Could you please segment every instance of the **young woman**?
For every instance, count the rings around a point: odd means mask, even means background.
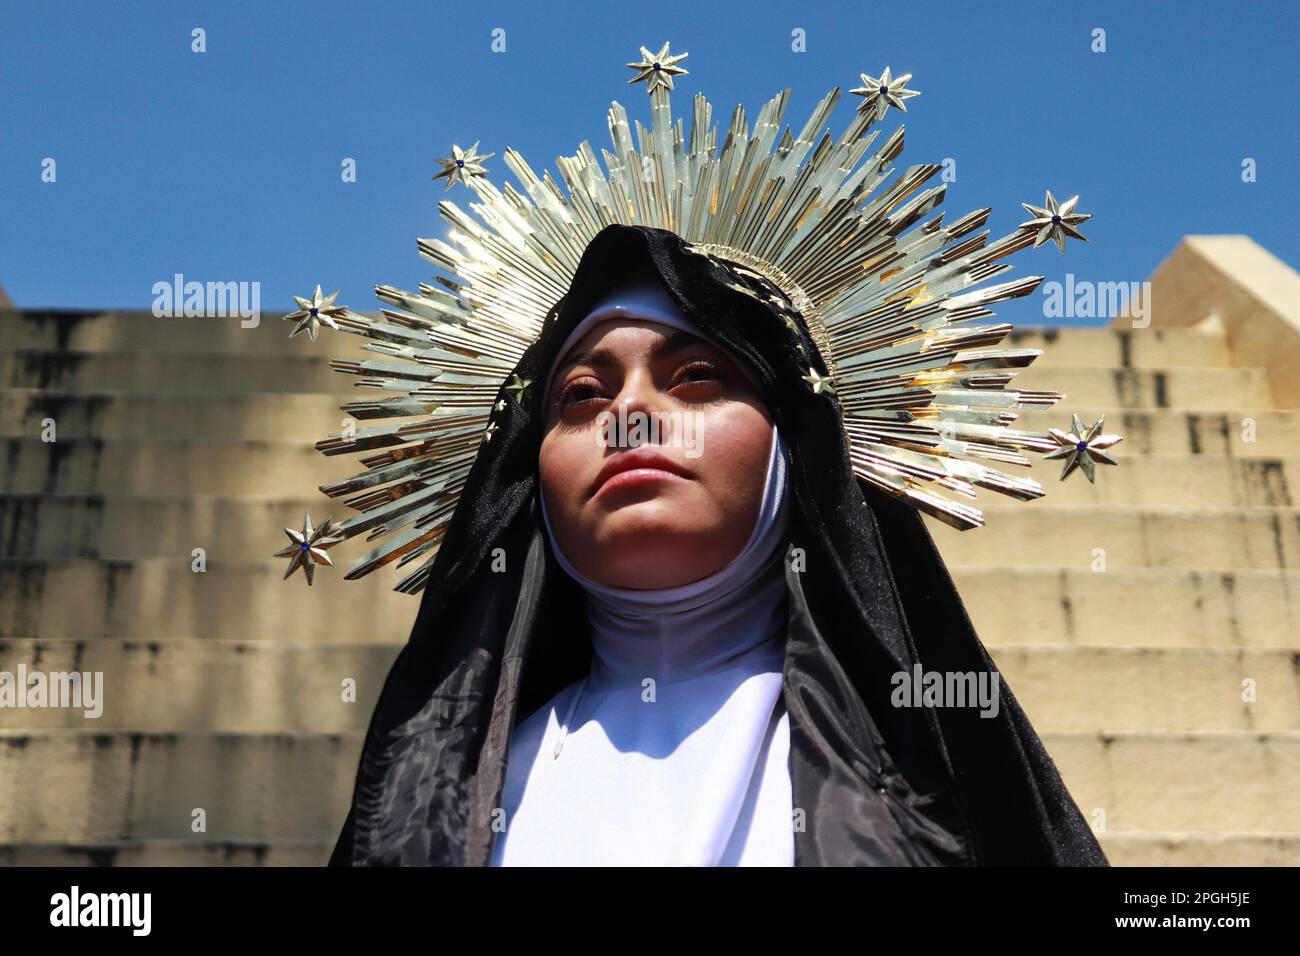
[[[989,676],[995,671],[917,511],[855,478],[835,394],[809,385],[809,368],[826,375],[805,319],[772,281],[659,228],[610,224],[586,247],[573,280],[494,406],[491,439],[481,446],[433,566],[414,628],[383,689],[362,752],[354,800],[331,864],[1106,865],[1106,858],[1009,688],[998,680],[996,706],[898,706],[896,675],[927,671]]]
[[[592,671],[522,722],[512,736],[503,806],[507,828],[497,837],[494,864],[576,863],[793,864],[788,722],[780,696],[786,608],[783,562],[788,512],[785,452],[753,374],[681,314],[655,275],[643,272],[620,283],[570,334],[545,391],[545,434],[539,454],[539,499],[555,561],[584,589],[593,650]]]

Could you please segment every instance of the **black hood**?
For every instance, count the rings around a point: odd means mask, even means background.
[[[565,338],[595,302],[638,263],[650,262],[685,315],[753,368],[791,456],[792,507],[786,567],[789,611],[782,690],[789,720],[796,865],[1107,865],[1107,860],[1004,679],[996,717],[981,717],[978,708],[892,707],[893,675],[899,671],[990,672],[994,669],[918,512],[855,478],[834,394],[815,393],[803,378],[811,367],[826,375],[803,321],[774,287],[747,269],[701,254],[672,231],[611,224],[588,244],[568,293],[549,313],[541,335],[516,366],[520,378],[543,382]],[[351,808],[330,864],[485,865],[490,861],[512,727],[588,671],[592,655],[581,590],[555,563],[536,503],[538,454],[545,420],[544,396],[536,383],[518,403],[504,390],[493,437],[482,445],[432,568],[409,641],[389,672],[366,736]],[[507,570],[493,570],[493,555],[502,553]]]

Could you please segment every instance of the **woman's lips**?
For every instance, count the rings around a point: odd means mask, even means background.
[[[593,497],[622,488],[628,488],[646,484],[674,482],[694,479],[694,474],[682,466],[655,452],[643,448],[629,451],[608,460],[601,469],[589,490],[589,497]]]
[[[621,489],[656,483],[663,483],[688,480],[681,476],[665,470],[652,468],[636,468],[616,473],[605,481],[598,489],[594,497],[598,497]]]

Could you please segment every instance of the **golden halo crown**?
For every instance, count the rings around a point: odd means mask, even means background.
[[[291,569],[327,559],[323,549],[363,532],[382,543],[358,560],[345,575],[353,579],[391,562],[423,561],[397,585],[410,593],[422,588],[477,451],[496,429],[492,415],[533,385],[510,374],[555,302],[566,293],[588,242],[610,223],[641,224],[674,231],[697,249],[749,267],[772,282],[802,313],[829,375],[808,368],[807,386],[838,397],[853,470],[860,478],[961,529],[983,525],[983,513],[971,503],[979,486],[1026,501],[1044,494],[1039,483],[992,466],[1029,464],[1025,450],[1067,458],[1062,478],[1078,466],[1092,479],[1094,462],[1113,464],[1103,450],[1119,440],[1074,420],[1072,431],[1031,432],[1012,429],[1018,409],[1054,405],[1063,395],[1006,387],[1041,351],[996,348],[1012,326],[988,322],[991,304],[1031,293],[1043,279],[1038,275],[975,288],[1008,270],[1007,255],[1051,240],[1063,254],[1066,237],[1085,238],[1075,227],[1090,217],[1047,193],[1045,207],[1023,204],[1034,218],[992,242],[985,227],[991,209],[977,209],[946,224],[942,213],[927,218],[945,198],[946,183],[926,185],[943,167],[918,164],[893,177],[904,134],[902,125],[880,142],[876,126],[892,108],[906,113],[911,75],[861,76],[857,111],[839,138],[824,127],[842,93],[837,86],[824,96],[797,134],[781,126],[791,89],[765,102],[751,129],[742,104],[734,109],[720,150],[709,100],[693,96],[690,138],[670,108],[674,79],[688,73],[666,42],[656,55],[642,46],[630,83],[646,83],[652,122],[630,124],[626,109],[615,100],[607,113],[612,148],[601,149],[604,169],[589,141],[556,162],[565,190],[547,172],[539,176],[513,148],[502,155],[521,188],[491,182],[478,142],[438,160],[446,191],[460,183],[474,195],[467,212],[449,199],[437,204],[448,237],[417,240],[421,255],[445,272],[413,293],[380,284],[375,293],[386,306],[378,318],[350,312],[317,293],[289,317],[314,340],[320,325],[363,336],[382,360],[332,362],[337,370],[361,376],[358,385],[397,394],[343,406],[351,417],[385,423],[341,432],[316,443],[325,454],[365,453],[365,472],[320,489],[357,510],[356,516],[290,534]]]

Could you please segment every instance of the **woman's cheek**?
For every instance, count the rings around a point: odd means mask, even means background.
[[[727,488],[731,494],[741,493],[746,500],[750,495],[743,493],[757,486],[757,493],[761,493],[770,454],[772,426],[758,411],[747,405],[737,403],[702,416],[697,436],[700,440],[697,447],[701,454],[693,461],[686,462],[691,467],[699,467],[713,485]]]
[[[584,460],[583,451],[589,443],[583,441],[581,436],[570,434],[548,436],[543,443],[539,455],[539,467],[545,492],[548,502],[555,502],[555,509],[561,513],[555,517],[564,518],[573,513],[577,505],[577,497],[583,487],[582,475],[586,474],[588,462]]]

